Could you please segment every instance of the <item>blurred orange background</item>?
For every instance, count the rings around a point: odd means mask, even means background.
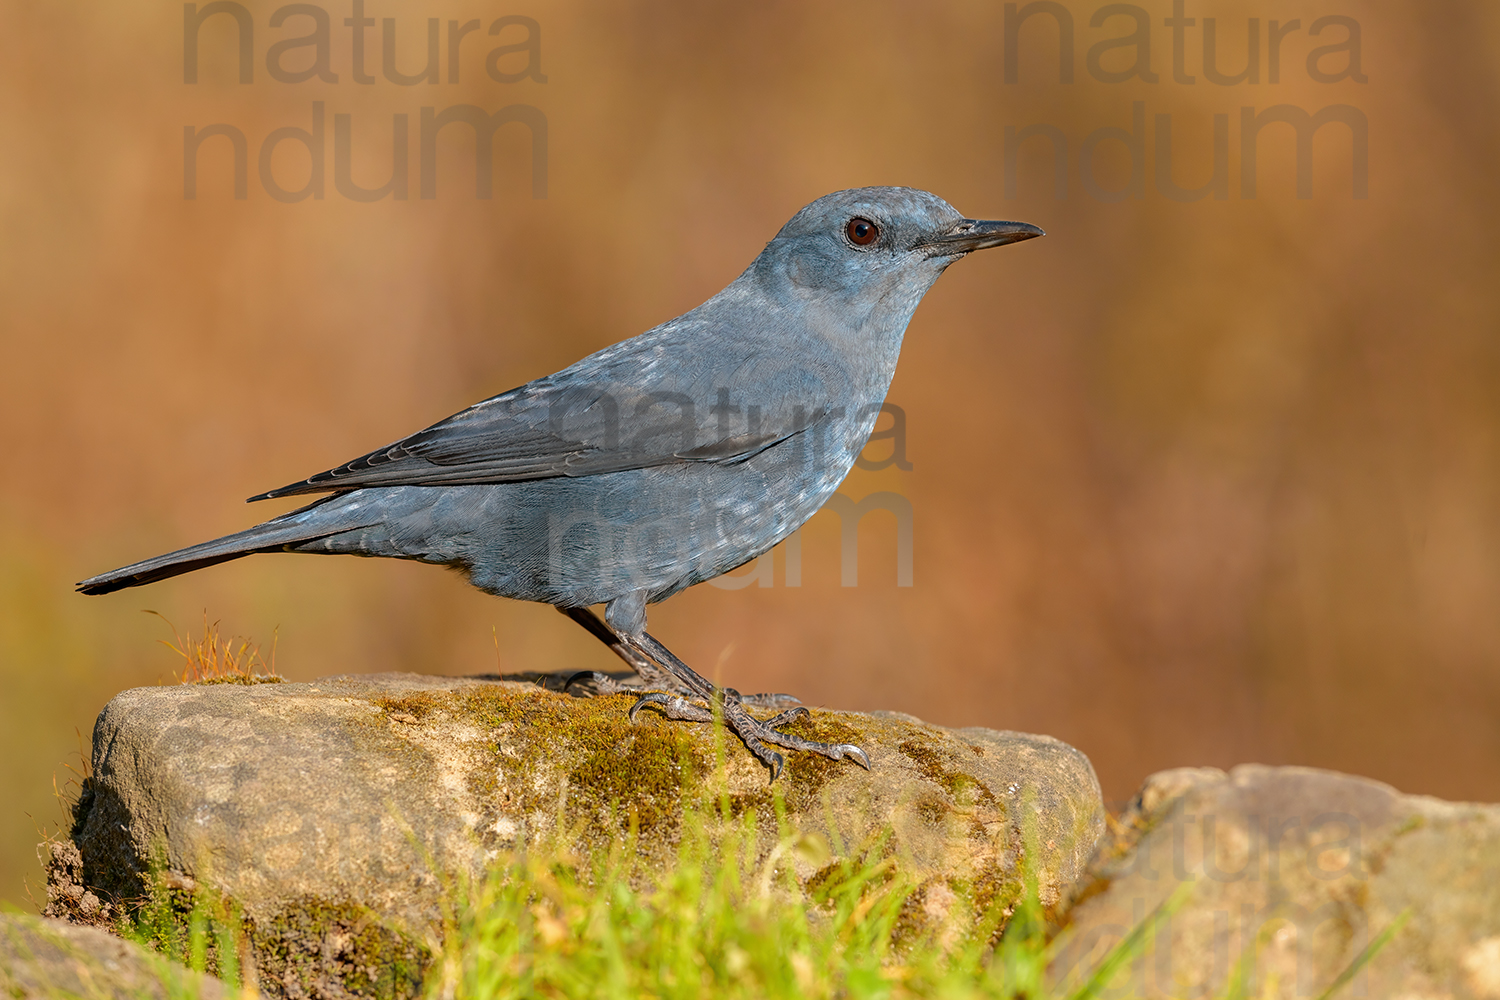
[[[178,663],[151,608],[197,633],[204,616],[269,648],[288,679],[387,669],[440,673],[616,667],[608,652],[548,608],[486,598],[454,574],[394,561],[261,556],[99,599],[72,594],[74,580],[246,526],[293,504],[244,506],[242,499],[350,458],[687,310],[729,282],[799,206],[828,191],[873,183],[934,190],[971,216],[1027,220],[1049,237],[960,262],[917,310],[890,398],[906,412],[908,470],[855,471],[843,493],[899,492],[914,509],[914,587],[896,586],[896,520],[879,512],[862,523],[858,587],[840,586],[838,519],[825,511],[804,530],[802,587],[767,587],[697,588],[653,609],[652,629],[692,664],[743,690],[792,690],[813,705],[904,710],[934,722],[1047,732],[1086,750],[1116,802],[1157,768],[1256,761],[1333,767],[1449,798],[1500,800],[1500,356],[1497,345],[1500,14],[1493,5],[1281,0],[1186,4],[1185,83],[1174,77],[1170,2],[1149,2],[1152,81],[1098,79],[1128,71],[1137,49],[1089,50],[1133,30],[1128,16],[1089,26],[1100,4],[1071,1],[1075,82],[1061,83],[1056,19],[1038,13],[1019,30],[1017,82],[1007,84],[1004,4],[543,3],[502,10],[468,0],[368,1],[366,16],[395,19],[398,68],[420,71],[429,16],[442,21],[440,82],[401,86],[381,77],[381,26],[367,31],[368,86],[353,81],[349,0],[330,2],[332,82],[272,80],[266,50],[311,30],[306,14],[269,27],[275,4],[252,0],[254,81],[239,83],[234,20],[217,14],[202,26],[199,82],[184,83],[182,5],[6,3],[0,40],[0,413],[6,433],[0,543],[0,900],[41,899],[33,845],[61,816],[51,791],[104,703],[121,688],[169,681]],[[494,198],[474,197],[474,140],[459,126],[441,133],[437,198],[419,198],[420,108],[535,106],[548,122],[547,197],[534,199],[527,129],[506,124],[495,141]],[[1352,130],[1336,122],[1316,133],[1309,198],[1298,198],[1294,130],[1279,123],[1260,132],[1256,197],[1241,187],[1241,108],[1352,106],[1368,121],[1368,198],[1355,198]],[[288,204],[270,198],[256,166],[272,129],[312,126],[313,102],[325,103],[325,196]],[[351,202],[334,185],[334,114],[352,116],[354,180],[376,188],[390,175],[393,114],[410,121],[410,199]],[[1172,114],[1174,182],[1195,189],[1213,173],[1214,115],[1228,116],[1227,198],[1180,202],[1159,193],[1155,115]],[[485,33],[505,13],[537,20],[544,81],[496,82],[483,57],[526,32]],[[234,199],[229,140],[210,137],[199,152],[197,198],[184,198],[183,126],[233,125],[248,137],[248,198]],[[1143,197],[1101,199],[1132,180],[1126,144],[1099,142],[1085,188],[1079,152],[1097,128],[1131,128],[1134,101],[1144,103]],[[1348,37],[1347,25],[1308,31],[1325,14],[1355,20],[1363,81],[1314,79],[1307,55]],[[1006,197],[1006,126],[1052,125],[1067,139],[1067,198],[1056,197],[1049,139],[1026,138]],[[1204,18],[1216,18],[1220,72],[1244,68],[1250,18],[1257,19],[1259,83],[1213,84],[1202,67]],[[270,162],[282,188],[299,189],[310,174],[306,150],[285,141]],[[446,22],[480,19],[452,84]],[[1267,30],[1295,19],[1270,82]],[[311,66],[312,48],[279,57],[289,71]],[[1350,56],[1334,52],[1315,65],[1337,76]],[[530,56],[512,52],[498,66],[515,74]]]

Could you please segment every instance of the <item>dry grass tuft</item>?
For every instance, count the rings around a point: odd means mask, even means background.
[[[148,610],[144,612],[160,618],[173,631],[173,641],[158,640],[183,658],[181,672],[174,672],[175,681],[182,684],[204,684],[227,683],[241,684],[280,683],[284,679],[274,671],[276,642],[274,635],[269,662],[262,656],[259,646],[246,638],[235,636],[221,639],[218,621],[209,622],[205,610],[202,634],[195,640],[189,631],[180,632],[172,622],[158,612]]]

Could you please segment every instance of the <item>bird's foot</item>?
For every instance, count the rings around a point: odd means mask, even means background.
[[[868,756],[860,747],[850,744],[822,743],[780,731],[779,727],[810,715],[809,710],[799,705],[764,720],[755,719],[743,707],[747,700],[732,688],[715,689],[715,696],[726,726],[742,740],[748,749],[772,771],[772,780],[779,776],[783,768],[784,758],[765,744],[796,750],[811,751],[836,760],[851,758],[868,770],[871,766]],[[642,695],[628,713],[632,721],[643,707],[651,705],[671,720],[712,723],[716,715],[710,707],[679,695],[653,692]]]
[[[639,685],[632,685],[598,671],[580,671],[569,676],[561,690],[574,697],[588,698],[626,693],[638,693],[641,689]]]
[[[633,721],[641,708],[648,704],[656,706],[665,717],[678,721],[713,722],[713,714],[703,701],[688,695],[676,695],[659,692],[651,692],[642,695],[630,710],[629,717]],[[750,705],[758,707],[776,707],[789,701],[796,703],[796,707],[788,709],[766,720],[759,720],[763,725],[777,727],[810,715],[809,710],[799,705],[801,700],[789,695],[778,694],[743,696],[734,688],[718,689],[725,699],[734,701],[742,705]],[[759,699],[773,700],[768,705]]]
[[[680,684],[664,672],[658,671],[666,680],[660,683],[646,683],[623,681],[599,671],[581,671],[570,676],[563,686],[565,692],[576,697],[594,697],[618,694],[640,694],[646,687],[663,687],[680,701],[695,697],[694,692],[685,685]],[[750,695],[737,696],[743,704],[754,708],[773,709],[790,709],[801,704],[800,699],[786,693],[758,693]]]
[[[678,721],[713,722],[714,715],[702,700],[688,696],[657,692],[651,692],[642,695],[629,711],[629,717],[633,722],[637,713],[648,704],[654,706],[667,718]],[[778,699],[771,702],[768,707],[786,703],[782,699],[798,702],[793,696],[779,694],[746,696],[740,695],[734,688],[723,688],[722,692],[726,698],[757,707],[767,707],[760,699]],[[763,725],[774,727],[784,725],[810,714],[808,709],[799,705],[765,720],[759,720]]]

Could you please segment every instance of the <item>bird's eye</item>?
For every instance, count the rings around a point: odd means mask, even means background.
[[[858,246],[867,246],[873,243],[879,238],[880,228],[868,218],[856,217],[849,221],[846,227],[846,235],[851,242]]]

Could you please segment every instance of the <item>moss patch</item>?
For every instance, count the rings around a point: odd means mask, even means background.
[[[633,817],[639,831],[673,840],[685,804],[703,801],[703,782],[714,766],[700,725],[663,720],[646,710],[632,723],[628,713],[635,700],[631,694],[579,699],[553,692],[485,686],[454,692],[419,692],[375,701],[389,717],[402,721],[420,721],[439,711],[503,733],[508,753],[495,755],[499,771],[513,778],[507,800],[497,803],[510,812],[551,811],[556,791],[538,791],[530,779],[562,761],[561,778],[566,781],[569,810],[583,809],[594,833],[612,835],[629,827]],[[776,783],[793,812],[820,807],[823,788],[844,769],[855,765],[806,752],[786,751],[783,777]],[[820,742],[860,744],[863,733],[827,713],[815,713],[784,727],[789,733]],[[768,821],[773,817],[775,795],[768,785],[727,795],[731,816],[757,811]],[[483,794],[501,794],[497,781],[486,779]],[[726,735],[726,753],[742,750],[735,737]]]
[[[419,721],[428,717],[436,710],[439,698],[444,696],[442,692],[418,691],[398,696],[377,698],[372,701],[388,715],[394,718],[403,716]]]
[[[944,754],[932,747],[914,739],[907,739],[898,744],[898,749],[913,762],[921,774],[944,789],[956,804],[965,806],[980,805],[999,806],[999,802],[991,791],[973,776],[951,768]]]
[[[1023,880],[1017,872],[1003,870],[995,861],[988,861],[980,868],[972,880],[957,880],[954,884],[959,891],[968,896],[975,914],[987,914],[997,907],[1009,908],[1024,895],[1025,887]]]
[[[416,698],[391,699],[381,707],[409,714],[419,720],[440,709],[488,730],[498,730],[508,751],[501,753],[497,742],[494,769],[485,774],[479,791],[508,813],[525,815],[554,810],[559,787],[535,780],[553,769],[565,785],[569,812],[585,820],[590,839],[615,836],[635,822],[640,832],[674,841],[685,801],[694,799],[711,764],[692,726],[659,721],[644,713],[633,723],[628,714],[635,698],[625,694],[582,699],[538,689],[534,691],[485,686],[457,692],[420,692]]]
[[[574,733],[582,759],[566,774],[572,800],[590,808],[601,827],[607,822],[623,832],[633,820],[643,836],[675,831],[680,824],[684,797],[693,798],[710,764],[691,735],[679,726],[645,723],[632,725],[626,720],[624,727],[597,721]]]
[[[259,919],[243,916],[216,891],[182,876],[171,876],[159,862],[150,874],[145,894],[131,903],[112,929],[118,934],[187,964],[220,976],[237,963],[246,944],[253,955],[262,994],[290,997],[408,998],[418,996],[432,959],[431,951],[412,936],[382,920],[376,912],[349,902],[305,896],[285,902],[273,918]],[[202,935],[196,957],[193,935]]]
[[[412,997],[420,994],[424,975],[432,959],[428,949],[399,931],[380,922],[375,914],[349,904],[311,898],[299,900],[268,921],[247,923],[246,929],[256,955],[262,981],[272,980],[286,996],[336,996],[348,994],[363,998]]]

